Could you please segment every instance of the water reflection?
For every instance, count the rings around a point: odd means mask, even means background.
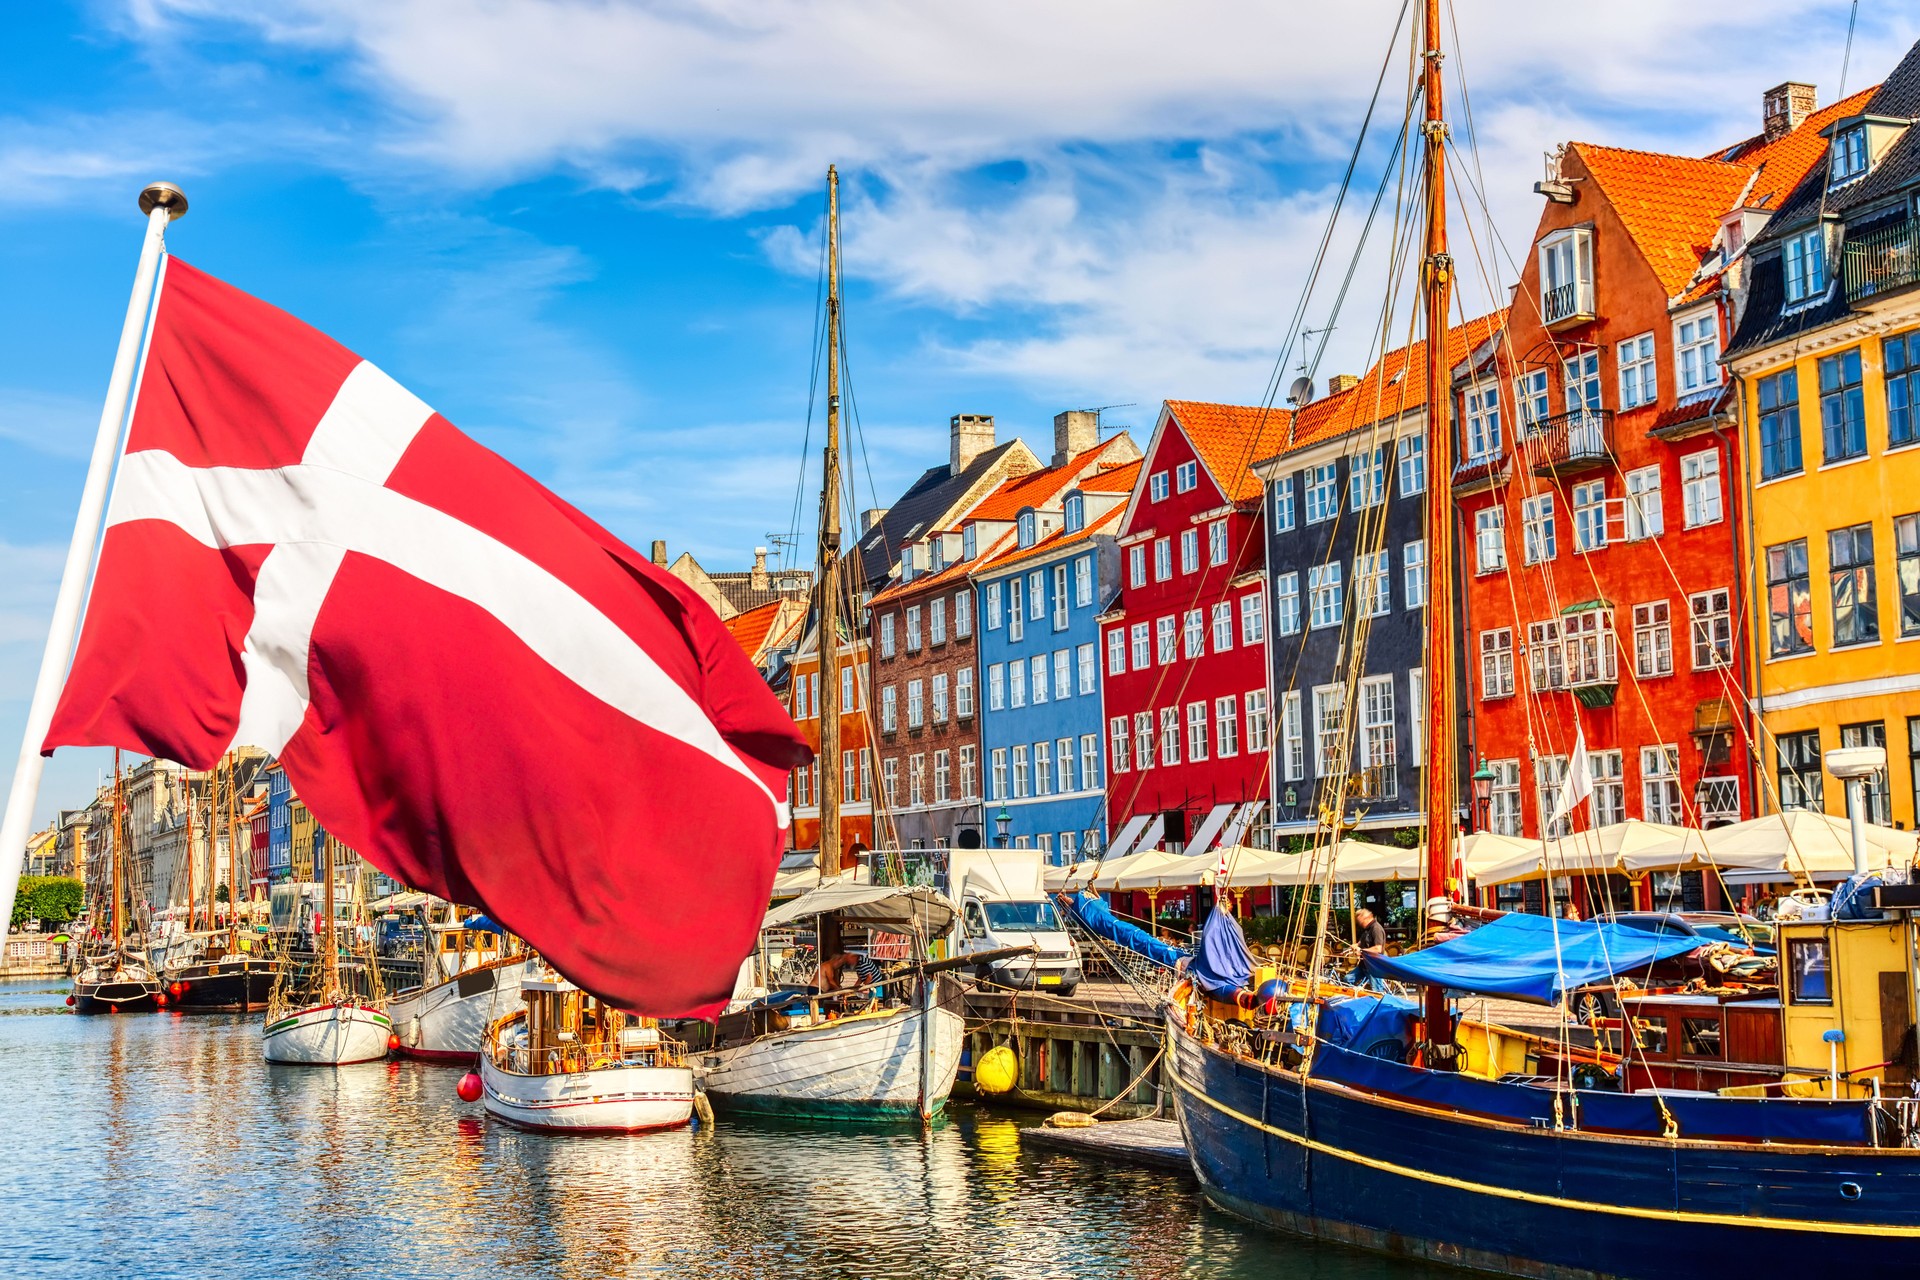
[[[1168,1175],[1022,1148],[1016,1121],[965,1107],[931,1130],[727,1123],[714,1130],[630,1138],[546,1137],[488,1121],[453,1095],[459,1070],[403,1063],[316,1069],[264,1064],[256,1018],[152,1015],[83,1019],[64,1012],[62,985],[0,984],[0,1127],[14,1146],[0,1166],[0,1198],[32,1218],[0,1234],[0,1275],[45,1270],[67,1277],[513,1277],[840,1278],[1220,1277],[1334,1280],[1438,1274],[1256,1233],[1202,1207],[1189,1182]]]

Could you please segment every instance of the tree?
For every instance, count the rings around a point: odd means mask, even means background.
[[[84,900],[84,886],[80,880],[70,877],[21,877],[9,927],[18,927],[31,918],[37,918],[47,925],[63,925],[74,919],[81,911]]]

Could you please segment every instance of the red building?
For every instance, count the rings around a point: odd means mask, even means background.
[[[1265,551],[1262,487],[1251,466],[1284,448],[1289,411],[1171,401],[1163,406],[1119,529],[1119,595],[1102,619],[1100,656],[1108,759],[1109,858],[1156,846],[1199,854],[1219,845],[1245,842],[1265,833],[1273,717],[1266,656]]]
[[[1768,111],[1769,133],[1706,160],[1571,143],[1559,151],[1553,175],[1537,187],[1546,200],[1510,314],[1506,340],[1485,345],[1456,370],[1460,502],[1475,763],[1494,774],[1485,825],[1498,832],[1537,838],[1582,732],[1594,777],[1594,796],[1548,836],[1631,819],[1709,827],[1752,815],[1750,757],[1742,726],[1747,645],[1737,548],[1742,489],[1735,402],[1718,363],[1743,262],[1739,251],[1819,155],[1817,132],[1828,115]],[[1606,886],[1614,901],[1707,906],[1713,891],[1693,874],[1652,884]],[[1601,885],[1565,887],[1589,911]],[[1505,899],[1538,898],[1539,886],[1502,886]]]

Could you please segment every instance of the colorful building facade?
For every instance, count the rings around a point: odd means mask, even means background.
[[[1155,846],[1201,854],[1216,845],[1266,840],[1272,712],[1266,647],[1265,540],[1261,484],[1251,464],[1275,454],[1285,443],[1290,411],[1172,401],[1164,403],[1118,531],[1119,587],[1114,604],[1100,620],[1108,767],[1109,857]]]
[[[1920,46],[1914,48],[1880,87],[1824,124],[1820,156],[1749,251],[1752,262],[1746,309],[1729,353],[1738,384],[1751,502],[1750,611],[1764,806],[1848,811],[1845,790],[1824,768],[1825,753],[1839,747],[1884,746],[1889,768],[1867,788],[1867,818],[1913,828],[1920,813],[1920,663],[1912,646],[1920,640],[1920,417],[1920,163]]]

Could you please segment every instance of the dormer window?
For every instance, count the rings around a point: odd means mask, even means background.
[[[1538,263],[1542,320],[1550,328],[1584,323],[1594,318],[1594,291],[1592,231],[1581,226],[1554,233],[1540,241]]]
[[[1021,511],[1017,519],[1017,543],[1020,548],[1027,548],[1032,546],[1036,540],[1036,517],[1032,509]]]
[[[1068,495],[1064,503],[1064,527],[1066,533],[1074,533],[1084,528],[1085,522],[1084,496],[1076,491]]]
[[[900,578],[903,583],[911,581],[915,571],[915,548],[909,543],[902,550],[900,564]]]
[[[1797,303],[1819,295],[1826,287],[1824,256],[1824,232],[1816,228],[1786,240],[1781,257],[1785,297],[1788,304]]]
[[[937,572],[945,567],[944,544],[944,536],[937,535],[929,542],[930,554],[930,571]]]
[[[1830,152],[1830,186],[1837,186],[1866,172],[1868,167],[1868,149],[1865,124],[1844,129],[1833,137]]]
[[[975,525],[969,524],[964,529],[962,533],[962,559],[970,561],[977,556],[977,533]]]

